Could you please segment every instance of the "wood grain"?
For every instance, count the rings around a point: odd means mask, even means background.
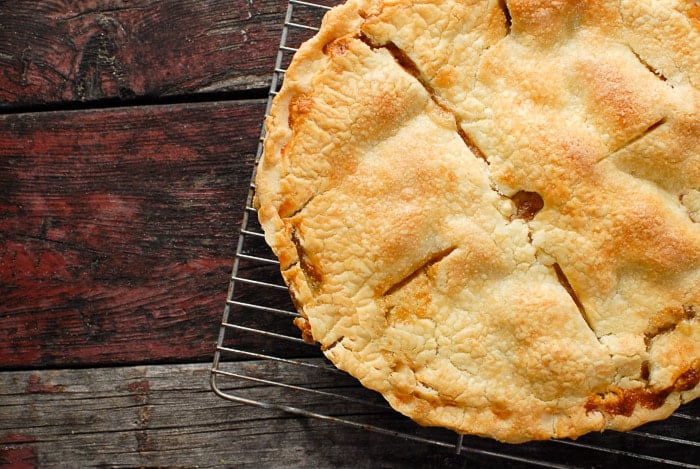
[[[264,101],[240,101],[202,104],[10,115],[0,116],[0,338],[0,368],[36,367],[201,360],[211,357],[224,302],[238,230],[264,110]]]
[[[325,420],[300,418],[275,409],[249,406],[218,398],[209,388],[209,373],[265,102],[244,98],[263,96],[273,68],[286,2],[265,0],[0,0],[0,211],[0,468],[69,467],[491,467],[661,467],[665,458],[675,458],[681,467],[695,467],[699,459],[700,400],[682,407],[677,415],[627,434],[588,435],[575,442],[537,443],[509,446],[478,438],[465,438],[461,456],[449,448],[382,434]],[[371,425],[423,435],[424,430],[385,408],[380,398],[341,373],[258,360],[227,351],[220,370],[248,377],[218,379],[222,390],[262,402],[292,405]],[[286,357],[319,355],[317,347],[247,334],[230,328],[224,346]],[[233,323],[296,336],[288,315],[238,308],[230,311]],[[235,299],[289,310],[289,296],[282,288],[262,289],[252,284],[236,289]],[[280,282],[277,267],[242,261],[240,275],[255,281]],[[291,22],[317,23],[323,11],[298,3]],[[258,236],[244,248],[251,255],[269,256],[269,250]],[[312,34],[311,29],[291,28],[288,38],[292,47]],[[249,380],[253,377],[298,386],[289,389]],[[291,61],[291,53],[284,54],[282,67]],[[320,0],[330,6],[340,0]]]
[[[520,445],[506,445],[479,438],[465,438],[462,455],[456,455],[454,449],[348,426],[334,421],[302,418],[276,410],[241,404],[218,398],[209,390],[209,366],[198,364],[4,372],[0,376],[0,467],[23,463],[28,467],[64,467],[68,461],[71,467],[172,467],[341,467],[364,468],[387,467],[503,467],[568,467],[666,467],[661,460],[676,460],[676,467],[693,467],[699,455],[696,444],[683,445],[669,439],[677,428],[687,428],[688,436],[698,436],[693,422],[676,418],[643,427],[640,432],[665,439],[613,433],[586,436],[574,442],[533,442]],[[242,381],[229,386],[230,391],[263,401],[322,407],[325,412],[344,418],[361,419],[370,424],[411,431],[403,418],[389,411],[366,412],[366,406],[331,398],[326,404],[323,397],[306,398],[298,392],[289,392],[285,398],[276,387]],[[328,393],[347,393],[352,391],[349,378],[336,375],[324,375],[298,367],[282,367],[267,361],[226,363],[227,371],[249,376],[274,376],[274,380],[318,389]],[[684,410],[696,416],[700,406],[692,405]],[[631,456],[631,451],[647,455],[647,459]]]
[[[283,412],[234,403],[216,397],[208,387],[209,369],[204,365],[185,364],[165,366],[146,366],[102,369],[0,372],[0,457],[0,467],[19,466],[21,462],[27,467],[154,467],[278,467],[283,460],[286,467],[410,467],[415,463],[436,467],[459,467],[469,458],[456,456],[449,450],[344,427],[334,423],[293,417]],[[265,386],[258,388],[258,395],[263,397],[272,391]]]
[[[127,101],[141,97],[154,98],[197,94],[264,89],[268,87],[287,3],[274,0],[89,0],[79,2],[60,0],[41,1],[29,0],[0,1],[0,109],[61,103],[92,102],[106,100]]]

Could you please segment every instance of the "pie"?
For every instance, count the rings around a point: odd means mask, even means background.
[[[264,153],[257,169],[255,203],[266,240],[280,260],[282,274],[301,317],[295,321],[306,339],[316,341],[330,361],[385,397],[391,406],[420,423],[509,442],[576,437],[591,431],[624,430],[665,417],[700,394],[700,18],[698,0],[470,0],[351,0],[327,13],[319,32],[296,52],[267,120]]]

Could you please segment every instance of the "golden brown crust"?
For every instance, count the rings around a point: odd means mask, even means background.
[[[256,202],[267,241],[281,260],[282,273],[303,319],[297,321],[306,336],[318,341],[327,357],[418,422],[511,442],[569,437],[607,428],[624,430],[665,416],[700,393],[700,317],[700,138],[700,30],[696,3],[682,0],[565,1],[551,2],[542,0],[466,1],[351,0],[327,14],[319,34],[301,47],[290,67],[267,122],[268,135],[256,179]]]

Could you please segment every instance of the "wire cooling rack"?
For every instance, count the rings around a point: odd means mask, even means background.
[[[379,395],[362,387],[355,379],[338,370],[323,357],[316,346],[304,342],[292,321],[297,315],[280,275],[278,262],[265,243],[252,203],[254,191],[253,174],[236,251],[228,295],[211,372],[211,386],[215,393],[228,400],[287,412],[301,416],[322,419],[440,447],[463,454],[487,466],[498,464],[539,467],[606,467],[631,464],[642,467],[700,467],[700,403],[687,404],[665,421],[651,423],[627,433],[608,432],[587,435],[575,441],[568,440],[506,445],[486,439],[457,435],[447,430],[421,427],[392,410]],[[338,0],[310,2],[291,0],[286,14],[266,111],[269,114],[271,101],[280,89],[286,68],[299,45],[317,31],[322,17]],[[265,134],[263,128],[255,163],[260,159]]]

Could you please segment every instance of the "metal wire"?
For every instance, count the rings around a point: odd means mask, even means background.
[[[254,168],[242,221],[228,292],[211,371],[211,387],[216,394],[227,400],[323,420],[445,448],[470,456],[481,462],[488,461],[536,467],[601,467],[624,464],[676,467],[700,467],[700,437],[697,424],[700,419],[700,405],[693,403],[682,408],[663,423],[653,423],[623,434],[608,432],[603,435],[587,435],[576,441],[560,440],[513,445],[503,445],[489,440],[458,435],[444,430],[419,427],[391,410],[384,400],[364,388],[325,360],[315,346],[305,343],[291,324],[291,319],[297,316],[279,272],[279,262],[264,244],[264,235],[256,220],[256,211],[253,206],[255,169]],[[279,90],[289,61],[304,39],[318,31],[321,17],[332,6],[313,2],[289,0],[266,108],[268,116],[272,100]],[[262,154],[265,132],[263,125],[255,159],[256,167]],[[259,391],[262,386],[269,391],[261,396]]]

